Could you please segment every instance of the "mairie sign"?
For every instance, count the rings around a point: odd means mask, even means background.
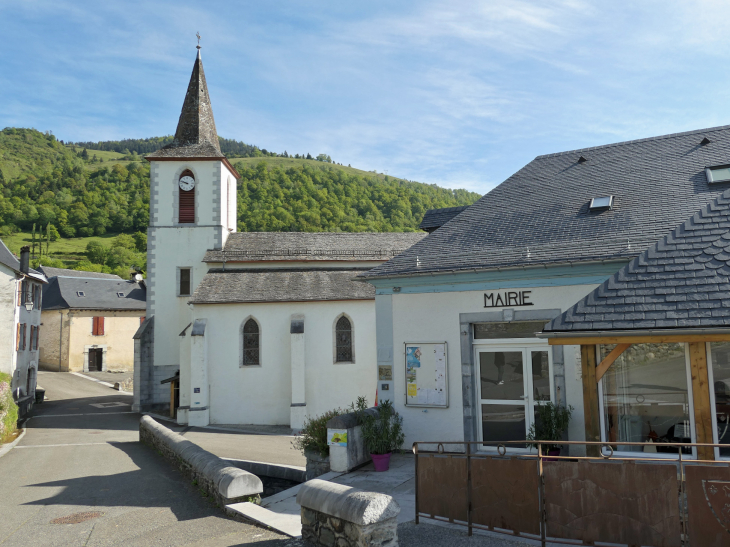
[[[501,307],[520,306],[531,306],[535,304],[529,301],[530,295],[532,291],[505,291],[501,292],[492,292],[484,294],[484,307],[487,308]]]

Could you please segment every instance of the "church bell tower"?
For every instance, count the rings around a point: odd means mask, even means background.
[[[159,383],[179,372],[181,359],[178,336],[191,322],[191,314],[187,302],[207,270],[203,259],[207,250],[223,248],[229,233],[236,231],[236,181],[239,175],[221,151],[200,53],[199,46],[173,141],[168,145],[146,157],[150,164],[150,211],[148,232],[147,279],[147,336],[146,356],[135,357],[135,406],[140,410],[161,409],[170,402],[170,385]]]

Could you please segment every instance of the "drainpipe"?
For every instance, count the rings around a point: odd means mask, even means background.
[[[59,367],[58,371],[62,373],[62,344],[63,322],[63,311],[59,309],[60,318],[60,322],[59,343]]]

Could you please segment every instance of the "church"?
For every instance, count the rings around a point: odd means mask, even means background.
[[[150,155],[150,207],[146,319],[135,335],[134,411],[169,411],[181,425],[202,426],[213,424],[287,425],[298,431],[306,419],[338,407],[345,408],[359,396],[365,396],[372,405],[378,386],[375,288],[357,277],[394,257],[425,237],[426,233],[237,233],[237,171],[220,149],[199,49],[173,142]]]

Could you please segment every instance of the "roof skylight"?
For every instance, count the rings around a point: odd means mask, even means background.
[[[723,166],[711,167],[705,168],[705,171],[708,183],[714,183],[730,181],[730,166],[725,165]]]
[[[613,200],[614,196],[610,195],[611,196],[596,197],[591,199],[589,208],[591,211],[598,210],[611,209],[613,204]]]
[[[77,293],[76,293],[78,297],[85,297],[85,292],[83,291],[77,291]]]
[[[124,298],[125,297],[125,293],[121,292],[117,292],[117,296],[120,298]]]

